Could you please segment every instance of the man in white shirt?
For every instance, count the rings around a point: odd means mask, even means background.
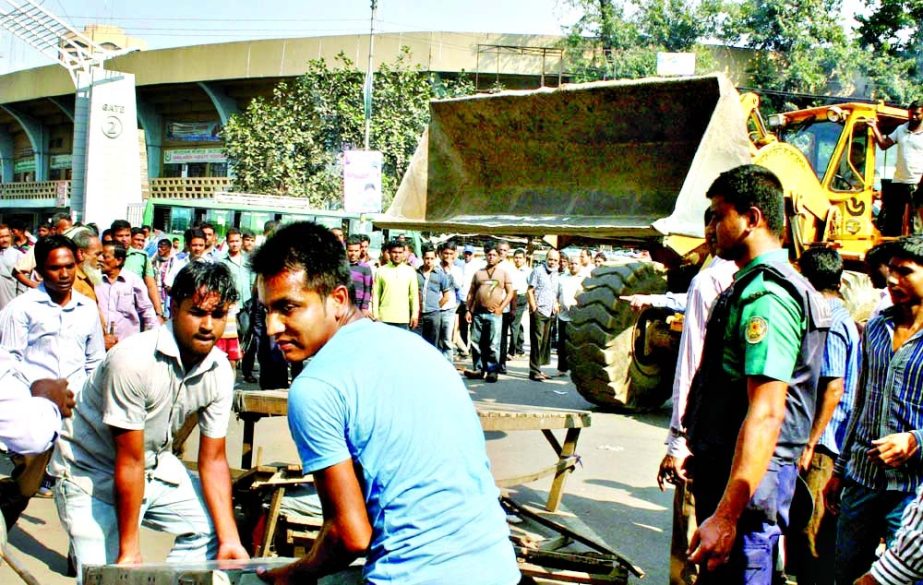
[[[887,137],[883,136],[877,126],[877,120],[870,120],[868,124],[879,147],[884,151],[897,144],[896,167],[890,186],[883,195],[883,206],[879,220],[879,226],[884,236],[900,236],[902,231],[904,211],[908,205],[923,214],[921,195],[919,186],[923,172],[923,101],[913,101],[908,108],[908,122],[898,127]],[[913,215],[910,216],[911,228],[913,223]]]
[[[232,509],[230,478],[225,441],[232,403],[234,374],[224,354],[214,346],[224,331],[230,305],[238,299],[231,274],[225,264],[194,262],[178,273],[172,293],[171,321],[165,326],[134,335],[115,346],[79,394],[72,418],[64,423],[48,473],[58,478],[54,494],[59,516],[71,542],[79,578],[84,564],[133,564],[142,562],[140,525],[177,535],[167,562],[249,558],[240,543]],[[174,437],[191,415],[197,415],[200,435],[197,463],[199,478],[193,478],[172,451]]]
[[[12,234],[10,228],[5,224],[0,224],[0,309],[4,308],[8,303],[25,289],[14,276],[13,273],[17,262],[24,254],[12,245]]]
[[[558,323],[558,337],[557,341],[558,361],[557,369],[560,375],[564,375],[570,368],[566,347],[567,337],[567,328],[571,319],[568,310],[577,304],[576,297],[581,290],[583,281],[586,277],[578,261],[576,256],[568,256],[567,261],[567,271],[560,276],[560,284],[559,303],[561,310],[557,313]]]
[[[515,295],[513,303],[512,315],[509,332],[508,358],[524,355],[524,333],[522,320],[528,306],[527,295],[528,284],[527,280],[531,270],[526,261],[525,250],[519,248],[513,252],[513,267],[510,273]]]

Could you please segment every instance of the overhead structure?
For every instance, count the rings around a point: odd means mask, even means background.
[[[105,70],[104,61],[129,51],[105,48],[32,0],[0,0],[0,26],[67,70],[76,88],[72,158],[73,162],[70,207],[76,219],[106,227],[114,219],[125,217],[129,206],[141,204],[141,176],[134,75]]]

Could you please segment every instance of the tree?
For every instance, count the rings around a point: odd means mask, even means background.
[[[244,112],[231,117],[223,132],[229,160],[234,170],[234,187],[237,191],[260,193],[278,193],[306,197],[312,206],[320,208],[338,208],[342,197],[342,151],[362,147],[364,132],[363,84],[366,76],[342,52],[331,67],[322,59],[310,60],[305,74],[294,80],[280,82],[268,98],[255,97]],[[393,63],[381,65],[374,78],[374,96],[370,148],[383,152],[382,187],[386,205],[394,193],[428,121],[430,98],[472,94],[474,87],[464,76],[458,81],[442,80],[423,74],[419,68],[411,66],[409,51],[405,48]]]
[[[727,19],[720,36],[726,42],[756,50],[750,71],[753,85],[761,89],[800,94],[873,97],[879,99],[902,101],[910,91],[908,61],[876,52],[862,46],[856,35],[845,29],[838,19],[842,11],[842,0],[744,0],[738,4],[729,6]],[[789,104],[775,96],[769,96],[772,109],[812,105],[818,100],[807,98]]]
[[[569,5],[581,11],[582,17],[568,29],[565,42],[570,61],[569,67],[578,81],[587,81],[601,79],[638,78],[656,74],[656,56],[658,52],[697,52],[697,71],[708,71],[712,65],[710,56],[701,45],[702,40],[712,36],[721,13],[721,0],[638,0],[634,2],[627,0],[566,0]]]

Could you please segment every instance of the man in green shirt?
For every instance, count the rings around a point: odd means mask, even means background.
[[[708,191],[718,255],[740,266],[733,283],[717,300],[709,317],[701,365],[694,378],[684,419],[691,456],[685,466],[691,478],[699,527],[691,539],[689,560],[702,565],[698,584],[723,583],[763,584],[773,582],[775,554],[781,530],[786,527],[801,453],[808,439],[815,411],[816,390],[830,316],[825,301],[789,263],[787,252],[780,245],[785,220],[782,183],[771,171],[757,165],[744,165],[721,174]]]
[[[111,225],[110,229],[113,239],[124,246],[128,252],[124,265],[122,269],[135,274],[144,280],[150,299],[161,322],[165,322],[165,315],[156,282],[154,268],[150,258],[142,251],[131,247],[132,231],[130,223],[125,220],[114,220]]]
[[[404,262],[405,245],[398,240],[392,240],[386,244],[385,249],[389,263],[377,269],[373,286],[372,301],[373,319],[405,329],[413,329],[417,327],[420,306],[417,275],[416,271]]]

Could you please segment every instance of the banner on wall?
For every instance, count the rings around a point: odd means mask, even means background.
[[[220,132],[221,130],[221,124],[217,121],[204,121],[200,122],[168,122],[166,128],[167,140],[177,142],[221,142]]]
[[[345,151],[344,156],[344,210],[349,213],[380,213],[382,209],[381,176],[383,157],[381,151]]]
[[[50,169],[56,170],[59,169],[72,169],[72,155],[68,154],[62,155],[50,155]]]

